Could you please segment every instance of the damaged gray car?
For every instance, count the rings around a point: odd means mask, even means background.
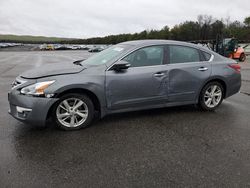
[[[233,60],[223,57],[216,53],[200,46],[189,43],[175,41],[161,40],[142,40],[121,43],[113,46],[85,60],[80,60],[68,65],[59,64],[42,67],[25,72],[16,78],[8,95],[10,106],[9,113],[18,120],[35,125],[45,125],[48,118],[53,119],[59,127],[65,130],[73,130],[86,127],[91,124],[94,118],[103,117],[108,114],[139,110],[182,105],[197,104],[204,110],[211,111],[216,109],[224,99],[238,92],[241,86],[241,81],[240,66]]]

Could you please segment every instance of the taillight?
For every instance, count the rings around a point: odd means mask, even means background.
[[[228,66],[233,69],[237,72],[240,73],[241,72],[241,68],[239,64],[232,64],[228,65]]]

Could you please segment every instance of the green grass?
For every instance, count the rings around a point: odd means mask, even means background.
[[[3,41],[13,42],[17,41],[22,42],[58,42],[63,41],[74,40],[76,39],[70,38],[66,38],[52,37],[38,36],[22,35],[12,35],[4,34],[0,34],[0,42]]]

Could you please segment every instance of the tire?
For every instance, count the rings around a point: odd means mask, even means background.
[[[246,60],[246,56],[243,52],[240,56],[239,60],[240,62],[244,62]]]
[[[89,97],[85,95],[77,94],[71,93],[73,94],[67,94],[61,97],[57,103],[54,109],[53,114],[54,119],[58,127],[63,130],[76,130],[88,127],[91,123],[93,121],[94,115],[94,107],[93,103]]]
[[[202,110],[209,111],[213,111],[217,108],[219,107],[223,100],[224,93],[224,89],[222,85],[218,82],[214,81],[216,82],[210,82],[205,85],[202,90],[199,97],[199,106],[200,106]],[[215,89],[215,90],[213,93],[213,89]]]

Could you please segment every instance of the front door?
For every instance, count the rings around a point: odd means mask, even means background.
[[[106,73],[106,97],[109,110],[110,109],[115,109],[138,108],[145,107],[151,105],[161,104],[167,100],[168,80],[168,75],[167,66],[168,65],[164,64],[165,60],[165,46],[151,46],[136,50],[124,58],[123,61],[128,61],[131,65],[128,69],[123,71],[107,70]]]

